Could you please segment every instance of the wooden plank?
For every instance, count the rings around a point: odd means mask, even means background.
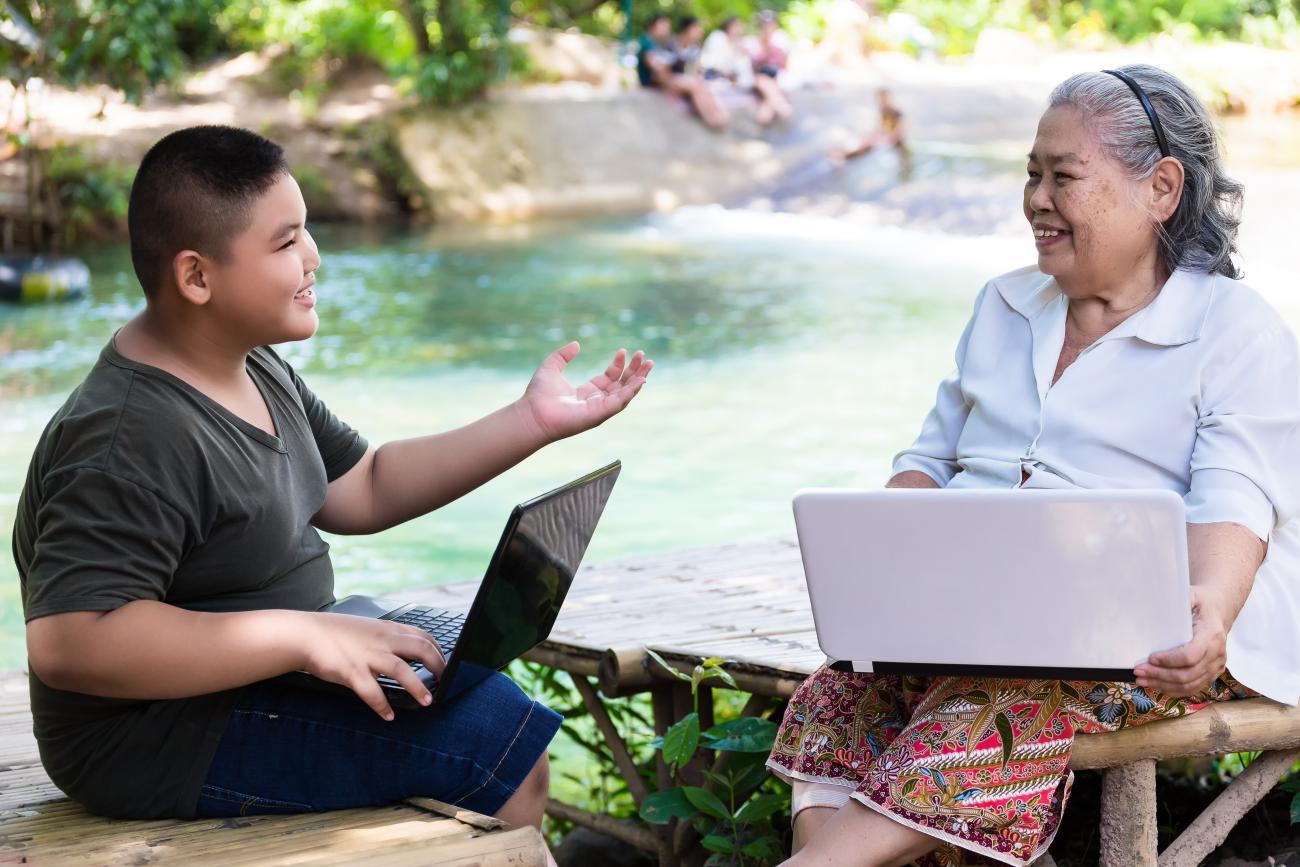
[[[227,820],[167,821],[121,821],[92,816],[67,800],[6,816],[0,838],[0,853],[24,857],[36,863],[126,864],[174,860],[180,863],[240,864],[245,863],[357,863],[360,859],[369,864],[442,863],[493,855],[483,863],[545,864],[544,844],[537,830],[529,828],[487,834],[456,819],[427,813],[406,805],[289,816],[261,816]],[[413,849],[422,853],[423,862],[413,862],[406,855]]]
[[[421,809],[402,804],[383,807],[297,815],[241,817],[236,819],[127,821],[93,816],[61,794],[41,768],[27,705],[26,675],[20,672],[0,673],[0,863],[20,859],[42,864],[132,865],[146,863],[172,863],[226,865],[257,864],[372,864],[386,867],[437,864],[489,867],[542,867],[546,862],[545,843],[535,828],[505,830],[500,820],[419,798]]]

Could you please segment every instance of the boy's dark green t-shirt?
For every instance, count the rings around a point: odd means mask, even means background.
[[[174,376],[123,357],[110,342],[91,371],[56,414],[40,437],[18,506],[13,542],[26,620],[72,611],[109,611],[136,600],[155,600],[198,612],[233,612],[260,609],[315,610],[333,601],[333,574],[327,546],[309,522],[324,504],[327,484],[353,468],[368,447],[363,438],[335,417],[269,347],[251,352],[246,367],[265,399],[276,428],[275,437],[251,425]],[[62,691],[45,686],[33,671],[30,686],[35,732],[44,769],[61,789],[95,813],[124,817],[192,817],[203,782],[239,690],[175,700],[122,700]]]

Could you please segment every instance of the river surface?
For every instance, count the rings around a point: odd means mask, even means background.
[[[387,591],[481,576],[511,506],[618,457],[626,466],[588,554],[588,560],[793,532],[789,498],[801,486],[881,484],[891,457],[915,435],[939,379],[951,369],[953,348],[977,290],[988,277],[1034,261],[1029,232],[1005,228],[1018,196],[989,197],[995,235],[948,231],[936,220],[905,228],[873,225],[841,215],[701,207],[638,220],[547,224],[508,229],[364,231],[322,225],[314,230],[324,258],[318,285],[320,331],[308,341],[279,348],[334,411],[375,442],[449,429],[514,400],[545,353],[574,337],[584,344],[570,376],[584,379],[599,371],[618,347],[645,348],[657,363],[650,383],[626,413],[594,431],[550,447],[489,484],[435,513],[372,537],[331,537],[339,593]],[[113,331],[142,305],[125,245],[78,250],[94,273],[91,298],[58,306],[0,307],[0,533],[7,542],[31,450],[47,420],[89,368]],[[1249,275],[1293,323],[1300,322],[1292,267],[1285,257],[1300,171],[1273,167],[1246,171],[1252,206],[1243,236]],[[0,670],[25,662],[16,567],[0,556]],[[823,183],[877,187],[888,162],[849,167]],[[1009,158],[966,176],[1001,177],[1017,187],[1021,163]],[[946,182],[920,149],[917,175],[932,198]]]

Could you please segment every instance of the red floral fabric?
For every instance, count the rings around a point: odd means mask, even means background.
[[[1204,692],[1189,698],[1172,698],[1130,683],[976,678],[918,678],[835,672],[823,666],[803,683],[790,702],[767,765],[785,779],[846,785],[862,804],[943,841],[921,865],[961,864],[957,847],[1009,864],[1027,864],[1045,852],[1057,831],[1074,777],[1068,766],[1074,734],[1100,732],[1186,715],[1213,702],[1253,695],[1226,673]]]

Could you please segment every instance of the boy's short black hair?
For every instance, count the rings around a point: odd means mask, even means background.
[[[282,147],[248,130],[214,125],[181,129],[162,138],[145,154],[132,185],[128,213],[128,227],[133,265],[146,297],[154,297],[163,283],[175,257],[181,250],[194,250],[220,261],[229,253],[229,243],[248,227],[251,204],[288,170]]]
[[[682,33],[699,22],[699,17],[692,15],[686,15],[679,18],[677,22],[676,31],[678,33]]]

